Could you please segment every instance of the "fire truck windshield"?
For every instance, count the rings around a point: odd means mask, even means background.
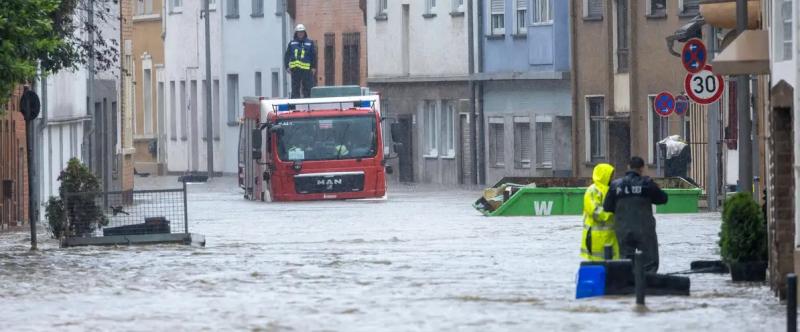
[[[280,159],[284,161],[310,161],[365,158],[375,157],[377,151],[376,120],[374,116],[346,116],[344,117],[309,118],[283,120],[279,121],[280,130],[277,135],[277,151]]]

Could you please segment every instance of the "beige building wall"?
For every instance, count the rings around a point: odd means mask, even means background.
[[[151,143],[159,144],[164,142],[158,142],[159,130],[159,95],[157,79],[157,68],[163,67],[164,59],[164,42],[162,36],[162,30],[163,0],[137,0],[138,4],[134,6],[133,27],[133,57],[134,67],[131,72],[135,83],[134,142],[136,150],[135,156],[137,171],[141,172],[160,173],[164,170],[159,166],[158,155],[158,149],[151,150]]]
[[[650,124],[653,120],[649,97],[666,90],[676,95],[683,92],[683,82],[686,72],[679,59],[668,52],[665,39],[683,25],[689,22],[693,15],[681,15],[678,1],[666,1],[667,7],[663,15],[651,15],[648,9],[650,1],[628,0],[629,68],[627,75],[618,73],[617,66],[616,16],[618,0],[603,1],[602,15],[589,15],[587,0],[572,0],[573,16],[572,22],[574,118],[574,167],[576,176],[590,176],[596,162],[610,162],[619,169],[618,174],[623,170],[630,156],[638,155],[647,160],[653,175],[657,167],[648,158],[654,152],[649,148],[651,140]],[[605,113],[604,138],[605,156],[593,161],[590,155],[587,97],[603,96]],[[668,119],[668,135],[681,133],[681,117],[671,115]],[[680,52],[681,43],[676,43],[676,51]],[[705,137],[695,139],[706,141]],[[697,122],[696,126],[706,126]]]

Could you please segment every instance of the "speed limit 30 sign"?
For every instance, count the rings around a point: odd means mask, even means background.
[[[711,66],[707,65],[702,70],[696,73],[690,73],[686,75],[684,88],[689,97],[695,102],[701,104],[710,104],[716,101],[722,96],[724,89],[724,82],[721,76],[713,73]]]

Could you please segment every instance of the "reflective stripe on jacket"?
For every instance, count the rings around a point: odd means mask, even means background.
[[[583,214],[583,227],[581,249],[581,257],[587,260],[596,261],[605,259],[604,254],[605,245],[611,245],[613,248],[613,259],[619,258],[619,248],[614,228],[614,220],[613,213],[607,212],[603,210],[603,201],[608,191],[608,186],[614,171],[613,165],[605,164],[598,164],[593,171],[593,183],[586,191],[584,195]]]

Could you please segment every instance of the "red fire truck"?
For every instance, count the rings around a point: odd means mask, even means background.
[[[385,174],[392,171],[386,167],[384,154],[380,107],[380,98],[376,95],[276,100],[261,98],[245,98],[243,120],[240,126],[239,157],[239,186],[245,190],[245,198],[251,200],[290,201],[369,198],[385,196],[387,186]]]

